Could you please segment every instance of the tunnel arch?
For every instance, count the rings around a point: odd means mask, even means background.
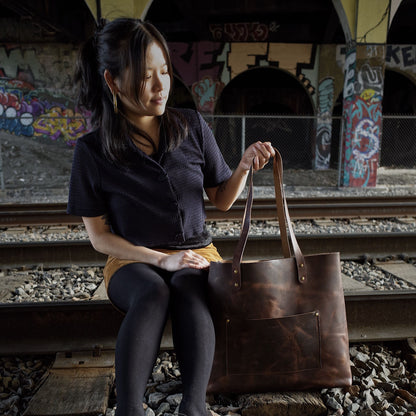
[[[213,129],[222,152],[230,166],[235,167],[244,148],[258,140],[268,140],[281,152],[286,168],[311,168],[313,142],[315,137],[314,120],[315,109],[311,96],[302,82],[289,72],[278,68],[269,66],[251,68],[243,72],[234,78],[225,86],[218,99],[214,111],[215,115],[228,115],[217,119]],[[249,116],[244,118],[245,130],[242,125],[243,118],[234,116]],[[272,119],[266,116],[280,116]],[[307,117],[293,117],[302,115]],[[262,117],[249,117],[256,115]]]
[[[314,104],[310,95],[300,80],[290,73],[277,67],[269,66],[261,66],[248,69],[235,77],[226,85],[216,103],[215,110],[215,114],[262,114],[311,115],[315,114]]]

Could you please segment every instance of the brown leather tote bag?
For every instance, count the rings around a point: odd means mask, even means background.
[[[216,347],[214,361],[208,389],[209,393],[257,393],[347,386],[351,384],[348,332],[340,267],[339,253],[303,255],[296,240],[292,227],[282,185],[282,161],[277,149],[274,161],[274,173],[276,200],[284,258],[262,261],[242,262],[243,252],[247,241],[250,224],[253,195],[252,169],[249,178],[249,189],[240,239],[235,250],[232,262],[213,262],[210,267],[208,281],[210,306],[216,332]]]

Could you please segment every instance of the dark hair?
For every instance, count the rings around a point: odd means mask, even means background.
[[[158,43],[165,55],[172,86],[173,80],[173,70],[166,41],[159,31],[151,24],[137,19],[127,18],[120,18],[110,22],[101,21],[94,36],[88,40],[82,47],[79,54],[75,75],[75,80],[79,85],[78,104],[88,110],[92,112],[92,126],[100,129],[104,152],[109,159],[114,162],[126,163],[128,152],[127,140],[131,132],[137,133],[152,145],[155,151],[155,145],[151,137],[145,132],[130,123],[123,115],[122,107],[117,115],[114,110],[111,92],[107,86],[104,77],[104,70],[108,70],[113,78],[121,77],[126,69],[129,68],[128,88],[133,92],[133,96],[139,105],[140,97],[144,85],[146,52],[149,46],[154,42]],[[181,113],[171,108],[167,107],[161,118],[161,123],[165,132],[168,150],[173,150],[182,142],[187,133],[187,122]]]

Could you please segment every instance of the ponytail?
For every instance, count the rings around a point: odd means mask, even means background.
[[[87,40],[80,50],[76,66],[74,79],[79,85],[77,103],[80,107],[84,107],[92,112],[92,117],[91,121],[93,126],[98,127],[101,122],[103,110],[103,78],[99,73],[99,68],[96,45],[96,35]]]
[[[157,42],[162,48],[166,56],[170,76],[173,81],[173,72],[167,44],[160,32],[151,24],[137,19],[125,18],[119,18],[107,23],[103,18],[100,22],[96,34],[83,45],[79,54],[75,75],[75,81],[79,87],[78,104],[91,112],[92,116],[91,122],[94,127],[100,129],[104,154],[112,162],[124,164],[129,160],[128,140],[133,132],[138,134],[146,141],[152,143],[152,139],[147,134],[131,124],[123,115],[122,106],[119,101],[119,111],[115,113],[110,91],[106,84],[103,71],[108,70],[113,78],[121,77],[129,67],[131,71],[130,78],[127,85],[139,104],[145,76],[145,62],[146,50],[153,42]],[[168,149],[173,150],[184,140],[187,134],[187,122],[181,113],[167,107],[165,112],[161,117],[161,123],[165,131],[168,143]]]

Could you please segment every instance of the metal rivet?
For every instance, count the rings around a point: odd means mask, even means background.
[[[234,282],[234,286],[237,287],[240,285],[236,282],[235,284]]]
[[[226,323],[230,323],[230,319],[228,319],[227,318]]]
[[[235,268],[233,272],[235,273],[233,274],[238,274],[238,270],[236,269]]]
[[[304,266],[303,262],[302,264],[301,262],[300,267],[303,268]]]
[[[305,276],[302,276],[301,279],[301,281],[305,281],[306,277],[305,279]]]
[[[319,312],[316,312],[315,315],[316,316],[318,317],[319,316]]]

